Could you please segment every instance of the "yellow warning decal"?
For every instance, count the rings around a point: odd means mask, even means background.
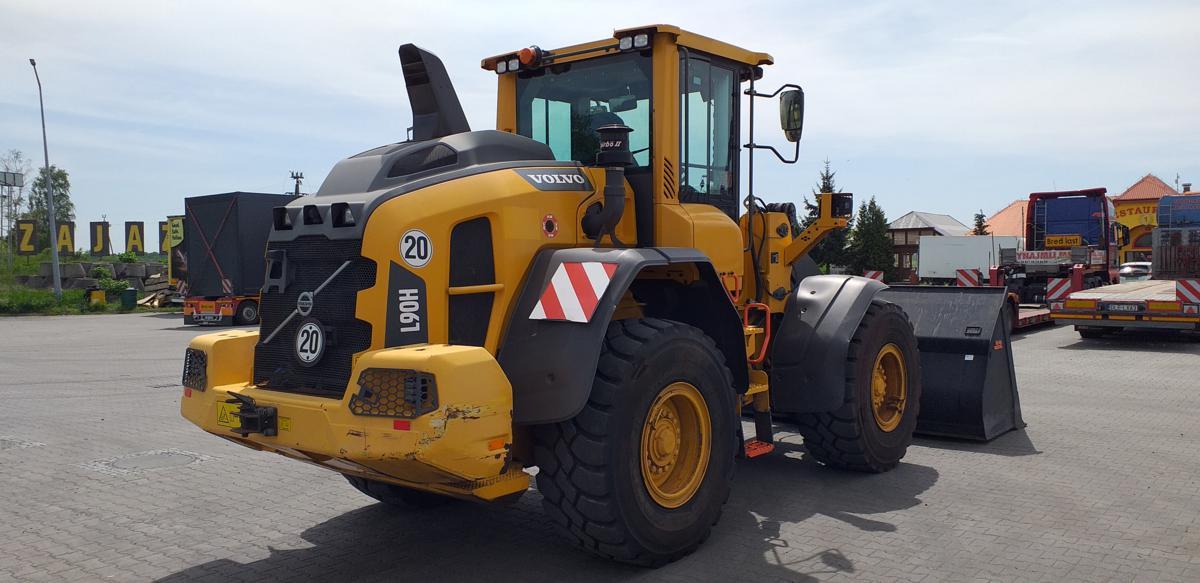
[[[221,402],[217,404],[217,424],[221,426],[232,428],[240,428],[240,419],[237,415],[240,411],[240,404],[236,403],[227,403]]]

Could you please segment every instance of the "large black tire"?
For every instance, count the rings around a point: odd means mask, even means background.
[[[450,497],[423,491],[408,488],[401,486],[351,475],[342,474],[352,486],[364,494],[390,506],[412,509],[430,508],[444,505],[455,500]]]
[[[234,318],[235,324],[240,325],[246,325],[257,324],[259,320],[259,305],[257,301],[251,300],[244,300],[237,305],[237,309]]]
[[[921,394],[921,375],[919,351],[913,328],[900,306],[877,299],[873,301],[852,338],[845,363],[845,394],[842,406],[831,412],[798,414],[796,421],[810,455],[825,465],[850,470],[877,473],[893,469],[905,454],[916,426]],[[907,376],[905,405],[898,424],[889,431],[884,431],[876,422],[871,403],[871,386],[876,357],[887,344],[895,344],[901,352]],[[814,366],[836,366],[838,363],[813,363]]]
[[[646,566],[657,566],[677,559],[693,551],[707,538],[729,495],[739,442],[737,412],[731,374],[713,341],[700,330],[678,322],[656,319],[616,321],[609,326],[588,402],[575,419],[536,428],[535,460],[539,468],[537,482],[547,514],[583,549],[612,560]],[[711,426],[708,462],[699,486],[687,501],[674,509],[655,503],[643,478],[641,458],[642,434],[648,413],[665,387],[682,381],[695,387],[705,402]]]

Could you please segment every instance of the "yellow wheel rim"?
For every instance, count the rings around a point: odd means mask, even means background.
[[[642,431],[640,454],[643,480],[647,491],[655,502],[666,508],[677,508],[688,502],[694,495],[703,481],[710,455],[711,443],[711,423],[706,403],[699,390],[687,382],[675,382],[664,388],[649,409]]]
[[[878,427],[885,432],[891,432],[899,426],[906,406],[907,390],[907,377],[903,354],[896,344],[890,343],[882,347],[876,357],[871,378],[871,401],[873,416]]]

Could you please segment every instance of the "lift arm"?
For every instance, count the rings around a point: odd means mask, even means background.
[[[783,259],[785,264],[789,265],[808,254],[814,247],[835,230],[846,228],[848,224],[848,219],[853,211],[853,198],[851,193],[817,193],[818,217],[794,239],[784,250]]]

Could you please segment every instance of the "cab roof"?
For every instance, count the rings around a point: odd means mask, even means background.
[[[768,53],[750,51],[728,43],[685,30],[673,25],[663,24],[650,25],[614,30],[612,38],[559,48],[548,51],[551,55],[576,55],[604,49],[615,48],[615,41],[620,38],[640,33],[664,34],[673,37],[675,44],[752,66],[771,65],[774,61]],[[481,67],[487,70],[494,70],[498,61],[514,57],[514,51],[482,59]]]

